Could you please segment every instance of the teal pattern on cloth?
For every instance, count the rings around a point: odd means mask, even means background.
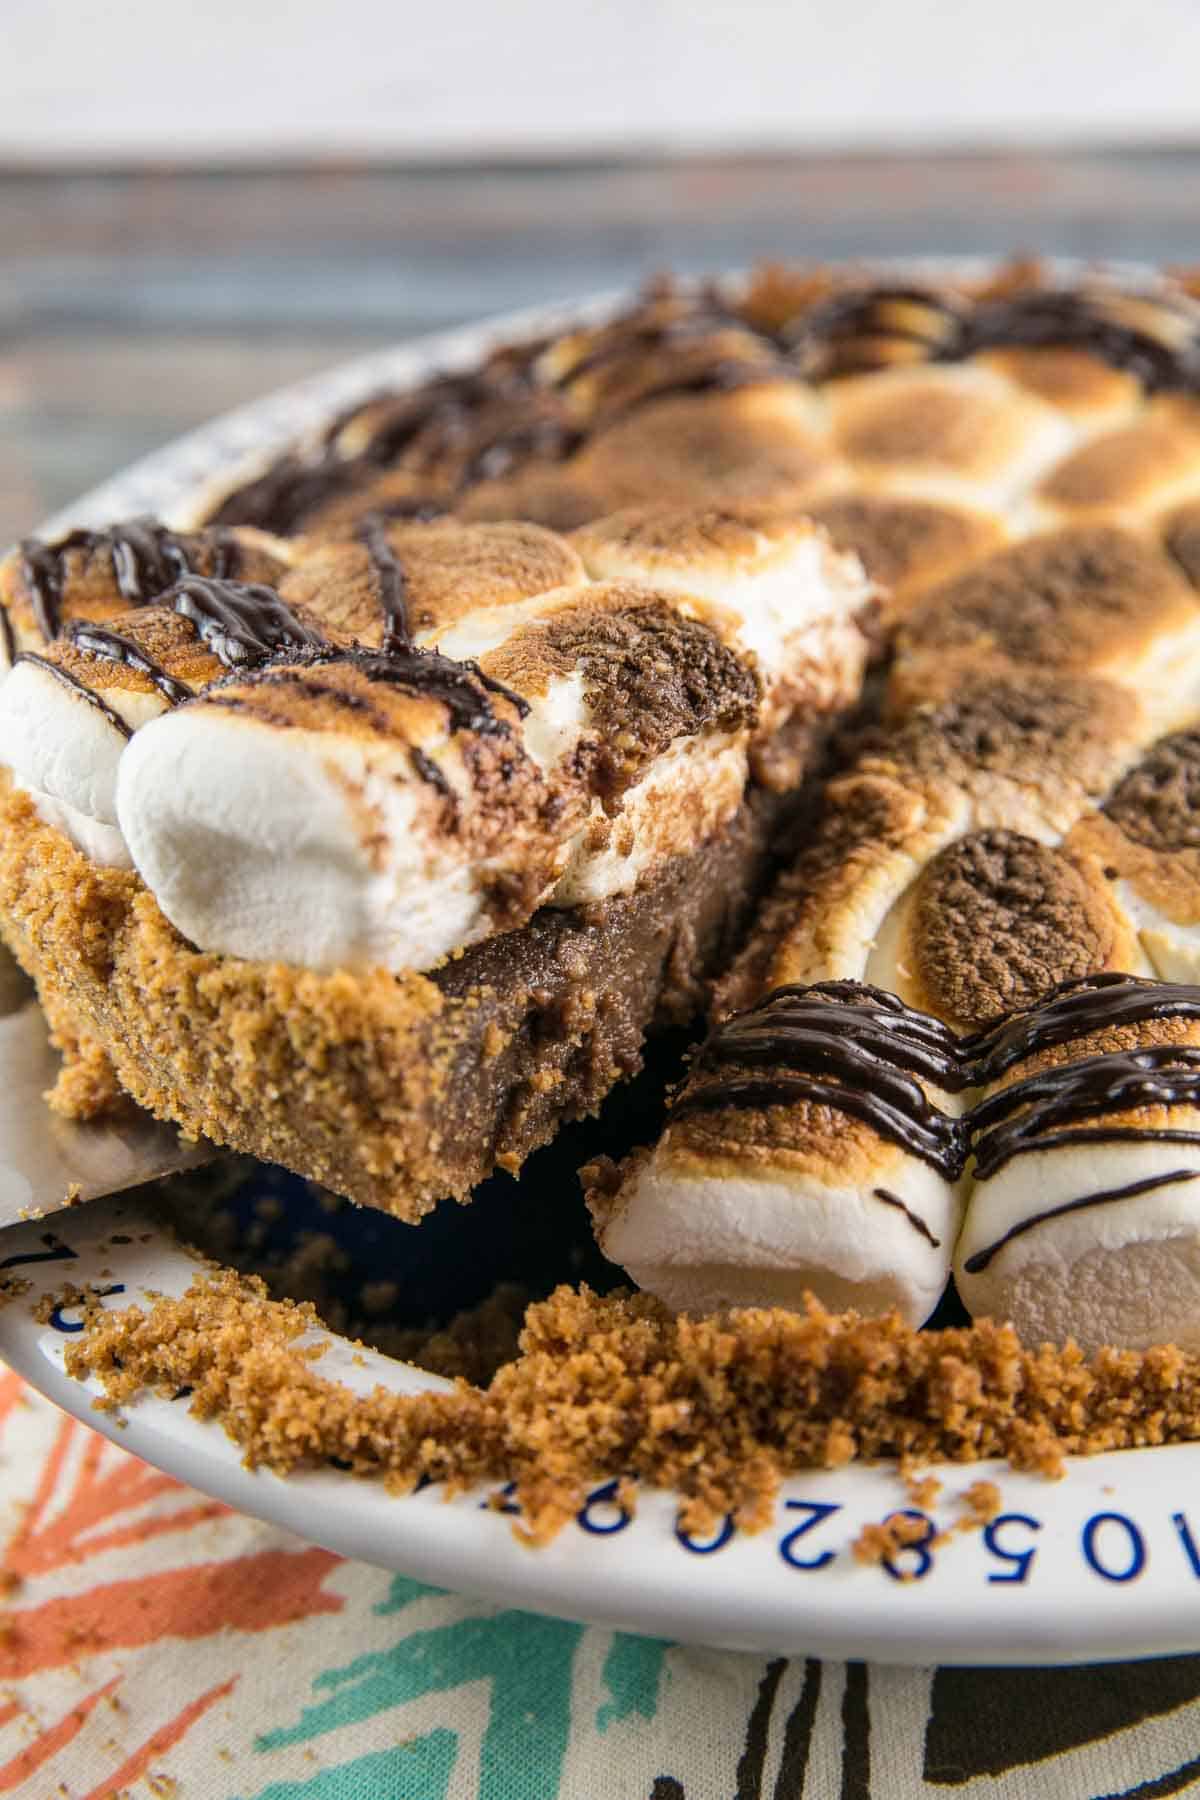
[[[262,1770],[256,1782],[242,1766],[235,1790],[240,1800],[828,1800],[945,1800],[978,1777],[988,1781],[991,1800],[1025,1800],[1036,1790],[1059,1800],[1139,1800],[1200,1791],[1193,1730],[1200,1727],[1200,1657],[1179,1657],[1109,1669],[904,1669],[707,1651],[508,1609],[492,1609],[397,1574],[380,1600],[358,1600],[358,1620],[397,1621],[397,1640],[315,1673],[298,1715],[244,1745]],[[1061,1706],[1038,1709],[1034,1695],[1056,1693]],[[882,1720],[910,1719],[900,1738]]]
[[[259,1793],[254,1800],[383,1800],[384,1796],[407,1800],[445,1800],[458,1748],[456,1732],[440,1727],[421,1739],[386,1750],[369,1753],[306,1780],[274,1783]]]
[[[430,1693],[444,1693],[480,1679],[491,1679],[490,1717],[482,1743],[479,1800],[504,1800],[511,1792],[511,1770],[523,1768],[525,1800],[555,1800],[570,1733],[573,1659],[585,1627],[552,1618],[502,1611],[407,1634],[388,1651],[367,1653],[345,1666],[325,1671],[314,1680],[314,1689],[330,1690],[329,1698],[304,1709],[297,1724],[263,1734],[255,1747],[265,1751],[313,1739]],[[388,1598],[375,1611],[385,1614],[402,1610],[415,1600],[439,1592],[397,1576]],[[319,1780],[304,1791],[307,1800],[328,1800]],[[333,1785],[327,1792],[335,1800],[357,1790]],[[445,1783],[429,1790],[429,1800],[443,1800]],[[333,1772],[339,1780],[350,1775],[354,1766]],[[417,1771],[411,1762],[405,1770],[409,1782]],[[269,1791],[255,1800],[277,1800]]]
[[[596,1712],[596,1724],[599,1732],[605,1732],[610,1725],[636,1714],[648,1720],[653,1719],[657,1711],[662,1673],[666,1655],[671,1646],[667,1641],[616,1632],[604,1663],[603,1679],[611,1697]]]
[[[445,1693],[483,1678],[491,1681],[489,1720],[482,1743],[478,1800],[508,1800],[514,1768],[522,1771],[522,1800],[556,1800],[571,1730],[574,1655],[586,1628],[574,1623],[508,1610],[408,1633],[389,1650],[364,1654],[345,1666],[321,1672],[312,1685],[329,1696],[303,1710],[297,1722],[262,1734],[254,1747],[262,1753],[313,1740],[431,1693]],[[394,1792],[409,1800],[445,1800],[457,1753],[457,1733],[442,1726],[390,1750],[370,1752],[302,1782],[272,1783],[253,1800],[365,1800]],[[654,1718],[668,1642],[614,1632],[601,1675],[609,1696],[596,1711],[596,1727],[601,1733],[620,1720]],[[444,1595],[444,1591],[396,1574],[386,1598],[372,1607],[376,1617],[400,1614],[420,1600]]]

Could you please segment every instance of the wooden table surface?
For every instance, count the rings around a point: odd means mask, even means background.
[[[995,253],[1014,249],[1171,262],[1200,260],[1200,149],[979,156],[795,158],[403,170],[323,169],[261,173],[0,174],[0,544],[105,476],[219,411],[341,359],[411,334],[525,304],[628,283],[666,266],[694,272],[741,265],[760,257],[862,257],[906,253]]]

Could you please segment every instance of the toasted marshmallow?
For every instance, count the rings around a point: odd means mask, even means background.
[[[647,653],[674,662],[673,680],[713,659],[709,631],[736,659],[755,668],[762,692],[756,725],[739,733],[695,731],[697,721],[687,708],[673,721],[679,729],[621,794],[597,794],[553,903],[572,906],[632,890],[657,859],[703,843],[735,812],[748,776],[747,744],[774,731],[802,703],[816,713],[845,705],[861,683],[867,645],[857,620],[872,592],[855,558],[837,555],[809,524],[768,508],[664,508],[634,509],[575,534],[574,545],[597,584],[583,594],[543,597],[531,605],[463,619],[439,640],[454,655],[473,656],[530,700],[525,740],[547,767],[550,755],[579,759],[579,746],[605,744],[604,777],[609,784],[613,727],[627,735],[637,723],[601,666],[615,655],[617,619],[667,609],[680,626],[646,639]],[[548,678],[547,657],[560,664],[567,639],[574,639],[573,665]],[[578,737],[570,742],[563,723],[576,709]],[[584,757],[599,772],[592,749]]]
[[[764,690],[760,729],[769,734],[801,703],[823,709],[843,703],[861,679],[864,642],[857,622],[875,592],[855,555],[835,552],[826,536],[793,509],[746,504],[707,508],[657,507],[630,509],[577,531],[571,539],[593,579],[644,582],[662,591],[698,597],[719,606],[732,625],[731,643],[756,657]]]
[[[737,648],[737,623],[711,604],[632,583],[608,582],[548,595],[497,615],[471,615],[442,638],[458,655],[476,655],[484,672],[522,696],[531,710],[524,722],[524,743],[556,782],[585,802],[584,821],[568,846],[564,877],[552,896],[555,905],[576,905],[631,891],[661,857],[698,848],[738,809],[749,775],[749,744],[758,719],[761,690],[753,660]]]
[[[740,806],[749,774],[745,731],[706,733],[698,739],[679,739],[653,761],[646,775],[623,793],[616,816],[610,816],[599,801],[593,801],[587,823],[576,835],[569,848],[564,872],[553,890],[552,903],[559,907],[595,904],[616,895],[632,892],[653,869],[670,856],[687,854],[714,836]]]
[[[560,472],[577,496],[591,496],[593,517],[644,504],[648,493],[667,504],[759,502],[789,504],[807,500],[849,480],[851,472],[832,449],[823,428],[819,402],[795,380],[767,380],[728,391],[677,392],[655,395],[591,436]]]
[[[962,1163],[956,1097],[938,1085],[938,1075],[958,1081],[952,1039],[934,1020],[919,1020],[887,996],[851,983],[774,992],[759,1007],[726,1022],[708,1042],[655,1150],[634,1156],[620,1175],[603,1165],[585,1173],[601,1248],[641,1285],[680,1309],[706,1311],[729,1305],[801,1307],[807,1291],[832,1308],[877,1312],[896,1307],[913,1325],[925,1321],[945,1289],[960,1214],[955,1182]]]
[[[31,794],[45,820],[59,826],[92,860],[108,866],[129,867],[131,860],[116,820],[116,783],[119,761],[129,739],[141,727],[224,672],[220,659],[204,648],[191,622],[167,609],[156,607],[118,616],[102,628],[77,625],[39,654],[24,653],[0,693],[0,763],[9,767],[15,787]]]
[[[478,659],[484,671],[522,695],[531,709],[523,727],[525,744],[548,774],[589,796],[588,820],[577,835],[553,904],[576,905],[631,891],[658,860],[702,844],[737,810],[748,778],[750,749],[759,729],[763,693],[771,697],[778,718],[784,691],[806,685],[813,710],[844,703],[858,687],[867,647],[854,616],[868,589],[856,566],[834,558],[806,528],[795,534],[821,554],[803,559],[794,590],[796,610],[811,609],[808,624],[771,642],[770,619],[777,602],[769,565],[760,588],[750,572],[712,597],[663,584],[611,579],[464,616],[437,637],[443,651]],[[822,662],[813,657],[814,636],[829,650]]]
[[[764,987],[836,979],[866,980],[950,1021],[956,1015],[931,993],[952,947],[954,921],[989,904],[989,890],[1019,851],[1027,879],[1019,893],[1030,908],[1038,891],[1071,907],[1091,895],[1096,953],[1124,954],[1128,945],[1113,921],[1103,881],[1090,865],[1085,875],[1051,849],[1136,750],[1139,710],[1123,692],[1088,680],[978,682],[954,701],[914,717],[830,784],[814,836],[761,914],[748,950],[723,987],[729,1006],[752,1005]],[[1019,946],[1023,929],[1039,924],[1031,915],[1007,921]],[[975,948],[966,952],[969,969],[979,960]],[[1064,966],[1063,976],[1086,970]],[[989,852],[983,838],[998,839]]]
[[[1098,678],[1126,687],[1137,695],[1151,735],[1190,720],[1200,703],[1200,613],[1195,594],[1175,564],[1148,539],[1105,522],[1074,525],[1038,535],[998,551],[970,570],[922,594],[900,626],[889,697],[896,712],[950,697],[966,677],[989,665],[997,675],[1027,670]]]
[[[984,1035],[974,1046],[981,1078],[992,1077],[971,1109],[970,1197],[954,1263],[958,1289],[970,1311],[1012,1320],[1026,1344],[1072,1337],[1089,1353],[1107,1343],[1135,1349],[1170,1340],[1191,1348],[1200,1344],[1200,988],[1111,977],[1059,994],[1047,1004]]]
[[[1146,402],[1141,382],[1133,371],[1114,367],[1082,349],[1053,343],[1045,345],[1011,345],[982,351],[974,360],[1065,412],[1077,425],[1096,432],[1126,423],[1142,411]]]
[[[826,531],[836,548],[859,555],[869,579],[878,586],[883,626],[894,626],[919,594],[1003,545],[1011,531],[1002,515],[957,505],[940,504],[924,499],[854,491],[835,495],[805,508],[812,521]]]
[[[239,651],[319,641],[311,627],[274,600],[273,589],[186,577],[166,594],[167,603],[113,616],[102,624],[76,619],[41,654],[24,652],[0,692],[0,764],[8,766],[16,787],[29,793],[46,821],[56,825],[95,862],[112,867],[131,867],[131,857],[117,821],[116,797],[117,770],[128,740],[141,728],[224,674]],[[237,607],[249,605],[256,633],[243,642],[237,632]],[[197,597],[216,602],[221,619],[198,610]],[[215,651],[205,639],[223,621],[224,634]]]
[[[1127,916],[1155,973],[1165,980],[1191,982],[1200,977],[1200,732],[1186,731],[1169,735],[1152,745],[1109,794],[1102,809],[1081,818],[1067,843],[1093,860],[1109,880],[1114,903]]]
[[[253,693],[254,730],[230,715],[229,688],[155,728],[149,746],[124,753],[115,730],[105,766],[110,784],[120,759],[120,795],[105,825],[126,831],[133,862],[176,927],[205,949],[314,966],[428,967],[453,950],[526,918],[537,904],[585,905],[631,891],[663,858],[692,851],[719,830],[742,802],[766,679],[774,695],[806,682],[812,705],[844,703],[858,687],[866,646],[853,618],[868,590],[856,563],[834,555],[810,530],[795,533],[806,549],[790,590],[805,629],[761,631],[753,648],[743,640],[781,604],[749,579],[735,592],[741,608],[629,582],[587,582],[576,551],[539,527],[439,524],[367,529],[360,543],[299,552],[286,596],[341,637],[395,645],[396,631],[412,632],[414,669],[438,647],[457,662],[456,681],[478,685],[461,664],[478,660],[484,681],[516,698],[522,717],[503,721],[519,746],[523,778],[502,796],[465,734],[405,716],[390,752],[379,738],[337,749],[347,719],[325,719],[313,740],[267,716],[280,697]],[[277,781],[290,754],[316,769],[264,820],[257,805],[234,798],[250,785]],[[211,741],[216,761],[245,759],[242,776],[211,784],[187,779],[185,767]],[[300,852],[311,903],[279,907],[276,866]],[[339,701],[342,714],[379,704],[356,689]],[[488,808],[511,826],[509,842],[494,841]],[[814,659],[813,633],[837,639],[827,657]],[[329,844],[329,870],[315,874],[316,842]],[[288,708],[306,684],[298,672],[288,679]],[[451,562],[463,564],[458,586],[447,576]],[[299,832],[291,800],[311,822]],[[438,770],[439,793],[430,799],[430,769]]]
[[[867,1315],[897,1310],[914,1326],[923,1323],[935,1309],[946,1285],[960,1207],[952,1189],[913,1159],[887,1171],[887,1186],[840,1182],[833,1173],[745,1165],[734,1167],[675,1152],[665,1140],[628,1178],[611,1204],[594,1188],[589,1192],[598,1242],[605,1256],[625,1269],[638,1286],[679,1310],[703,1315],[730,1306],[779,1307],[800,1311],[809,1292],[833,1311],[852,1308]]]
[[[0,562],[0,682],[21,652],[39,652],[74,622],[106,623],[132,609],[154,604],[181,576],[191,574],[252,582],[276,579],[291,558],[288,546],[260,531],[219,527],[177,533],[150,519],[136,519],[98,531],[79,529],[52,543],[29,538]]]
[[[1145,976],[1154,972],[1141,945],[1134,921],[1124,912],[1096,860],[1066,847],[1050,846],[1020,832],[995,827],[962,835],[930,861],[883,923],[864,976],[962,1031],[974,1030],[1001,1013],[1039,1001],[1052,985],[1113,969]]]
[[[529,915],[561,868],[562,805],[520,743],[516,708],[466,671],[437,657],[381,657],[348,652],[266,670],[226,683],[155,721],[130,742],[120,762],[116,812],[136,867],[166,915],[186,937],[209,951],[312,968],[428,969],[451,952]]]
[[[411,521],[379,517],[362,525],[349,540],[297,545],[296,564],[280,584],[281,597],[290,605],[320,617],[331,636],[377,649],[401,616],[404,634],[424,645],[436,647],[444,636],[467,618],[489,616],[544,593],[585,583],[581,559],[564,538],[539,526],[522,522],[472,523],[446,518]]]
[[[1164,395],[1152,400],[1140,415],[1089,440],[1045,475],[1032,496],[1034,515],[1045,526],[1092,514],[1128,518],[1133,522],[1200,495],[1200,411],[1193,400]]]
[[[1078,441],[1078,431],[1064,414],[990,369],[970,364],[877,371],[833,384],[827,391],[833,444],[854,468],[856,482],[872,491],[954,505],[1003,507]]]
[[[914,716],[827,788],[825,812],[815,836],[764,911],[741,963],[723,986],[729,1006],[752,1004],[763,987],[836,979],[864,980],[963,1030],[1039,994],[1052,982],[1115,967],[1151,974],[1132,919],[1114,898],[1097,857],[1064,836],[1136,754],[1142,715],[1127,694],[1100,682],[1029,678],[970,684],[956,700]]]

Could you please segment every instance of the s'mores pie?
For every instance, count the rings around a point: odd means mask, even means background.
[[[978,1134],[1009,1102],[987,1091],[995,1073],[973,1036],[997,1019],[1036,1010],[1062,984],[1094,984],[1100,1010],[1116,1002],[1106,972],[1152,977],[1160,968],[1139,907],[1120,878],[1137,853],[1109,849],[1131,818],[1133,832],[1186,838],[1186,778],[1167,738],[1145,765],[1160,704],[1155,686],[1112,679],[1110,665],[1091,654],[1097,623],[1083,605],[1086,579],[1107,580],[1107,560],[1078,561],[1073,551],[1038,607],[1030,600],[1036,645],[1055,644],[1061,673],[1038,662],[1018,624],[997,605],[997,625],[1010,631],[1008,655],[985,640],[953,699],[915,698],[904,684],[906,649],[921,638],[924,608],[939,614],[948,636],[965,628],[938,588],[901,628],[891,696],[897,719],[826,790],[824,815],[762,910],[743,955],[718,990],[718,1021],[671,1107],[658,1145],[587,1173],[602,1248],[670,1302],[699,1311],[733,1303],[794,1305],[806,1289],[831,1306],[894,1307],[919,1324],[937,1304],[951,1271],[961,1218],[968,1243],[977,1223],[976,1200],[990,1174],[991,1139]],[[1166,644],[1168,620],[1187,646],[1192,626],[1188,590],[1178,588],[1169,566],[1150,552],[1139,569],[1149,593],[1168,597],[1157,619],[1152,605],[1142,628]],[[996,1196],[1042,1193],[1025,1166],[977,1204],[995,1211]],[[1049,1318],[1005,1288],[1002,1310],[1026,1331]],[[962,1289],[969,1305],[997,1295],[995,1278]],[[990,594],[994,553],[980,572],[978,592]],[[1134,596],[1119,602],[1132,635]]]
[[[1122,992],[1195,970],[1190,775],[1200,714],[1200,307],[1179,285],[1132,293],[1095,279],[1064,288],[1024,265],[970,282],[890,283],[849,271],[770,269],[742,284],[654,288],[618,316],[493,352],[408,392],[377,394],[202,496],[175,528],[144,523],[25,549],[0,571],[7,622],[0,702],[0,929],[42,988],[134,1098],[190,1130],[276,1161],[407,1219],[525,1156],[637,1067],[647,1031],[710,1011],[712,1030],[677,1091],[660,1144],[588,1175],[601,1244],[638,1279],[684,1308],[822,1299],[924,1319],[956,1266],[971,1304],[1006,1306],[1031,1330],[1060,1290],[1041,1265],[1143,1192],[1088,1208],[1108,1154],[1159,1155],[1125,1128],[1150,1107],[1177,1111],[1154,1146],[1189,1143],[1191,1024],[1166,1008],[1108,1027]],[[1039,1136],[1057,1038],[1000,1067],[987,1035],[1056,1007],[1064,982],[1092,1008],[1077,1057],[1132,1056],[1112,1095],[1122,1142],[1095,1124],[1066,1161]],[[1156,1163],[1107,1187],[1152,1180],[1162,1214],[1125,1232],[1157,1271],[1190,1190]],[[1114,1242],[1095,1316],[1136,1338]]]
[[[894,1305],[914,1324],[929,1316],[947,1284],[962,1206],[966,1143],[959,1117],[972,1078],[957,1060],[959,1038],[1003,1012],[1038,1001],[1055,984],[1111,968],[1151,969],[1095,858],[1069,852],[1062,842],[1072,823],[1136,750],[1139,712],[1126,692],[1092,680],[1043,681],[978,685],[960,700],[912,717],[830,784],[815,834],[766,904],[742,956],[718,992],[721,1018],[675,1099],[660,1143],[617,1170],[596,1166],[588,1180],[601,1246],[641,1283],[689,1310],[734,1303],[795,1305],[806,1288],[830,1305],[878,1312]]]

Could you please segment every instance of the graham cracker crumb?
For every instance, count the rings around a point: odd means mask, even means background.
[[[861,1564],[881,1564],[894,1558],[900,1550],[920,1544],[928,1546],[940,1540],[938,1534],[931,1534],[928,1521],[897,1512],[883,1522],[865,1524],[851,1546],[851,1552],[855,1561]],[[911,1573],[904,1569],[896,1569],[897,1578],[901,1580],[913,1579]]]
[[[681,1495],[685,1530],[711,1529],[728,1512],[747,1531],[769,1523],[780,1482],[798,1470],[896,1458],[903,1466],[996,1459],[1054,1476],[1068,1455],[1200,1438],[1200,1356],[1166,1345],[1142,1352],[1102,1350],[1089,1362],[1074,1344],[1023,1349],[1011,1327],[986,1321],[946,1331],[916,1331],[895,1314],[877,1318],[830,1314],[811,1301],[805,1314],[753,1308],[699,1320],[676,1315],[647,1295],[608,1296],[562,1287],[526,1312],[518,1353],[480,1387],[459,1377],[452,1392],[404,1395],[377,1388],[363,1397],[318,1373],[296,1339],[320,1322],[312,1304],[272,1300],[261,1280],[223,1271],[198,1276],[184,1296],[118,1312],[90,1308],[84,1333],[65,1351],[70,1374],[100,1378],[106,1407],[117,1408],[147,1389],[173,1394],[188,1387],[192,1412],[219,1420],[252,1465],[284,1472],[334,1461],[403,1493],[425,1479],[444,1483],[450,1493],[476,1482],[511,1483],[517,1533],[531,1543],[545,1542],[573,1517],[593,1483],[616,1478],[625,1505],[635,1483],[673,1488]],[[979,1482],[966,1492],[971,1527],[1000,1504],[993,1482]],[[872,1529],[861,1539],[862,1556],[879,1556],[914,1540],[889,1529],[885,1539]]]
[[[909,1474],[905,1479],[906,1492],[912,1507],[927,1509],[933,1506],[941,1492],[943,1484],[938,1478],[931,1475],[920,1478]]]
[[[972,1484],[961,1497],[961,1504],[968,1510],[968,1517],[958,1529],[969,1529],[976,1525],[981,1526],[988,1524],[998,1516],[1003,1506],[1003,1498],[997,1483],[982,1479]]]

